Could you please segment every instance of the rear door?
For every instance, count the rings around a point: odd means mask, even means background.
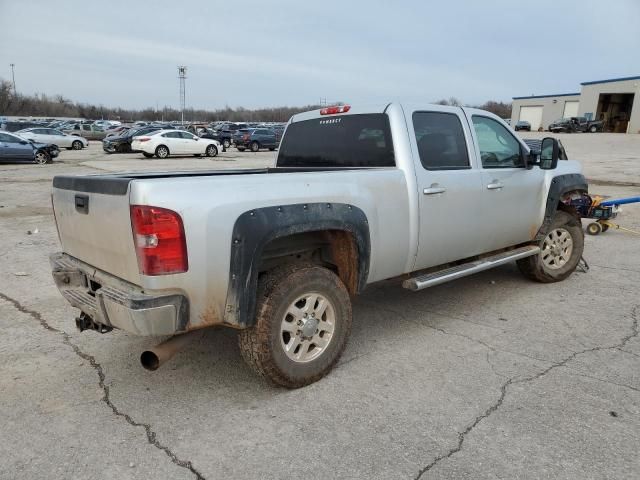
[[[479,200],[481,196],[481,174],[477,167],[470,129],[461,108],[431,106],[427,109],[413,111],[411,117],[407,119],[414,156],[419,200],[419,242],[414,271],[483,253],[483,247],[476,232],[483,219]]]
[[[468,115],[469,121],[473,128],[472,132],[477,156],[480,160],[482,176],[482,196],[480,202],[482,206],[482,221],[477,230],[477,236],[482,239],[486,252],[530,241],[534,238],[541,223],[540,207],[546,200],[546,193],[544,189],[544,171],[536,167],[528,170],[525,166],[524,156],[528,153],[524,146],[508,128],[490,114],[477,110],[469,110]]]

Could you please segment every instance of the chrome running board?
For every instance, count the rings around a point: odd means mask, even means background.
[[[480,272],[504,264],[523,258],[538,254],[541,249],[537,246],[530,245],[503,252],[477,260],[452,267],[411,278],[404,281],[402,287],[413,291],[417,291]]]

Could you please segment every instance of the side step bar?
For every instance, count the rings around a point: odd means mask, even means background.
[[[530,245],[497,254],[474,261],[408,279],[403,282],[402,287],[416,292],[417,291],[480,272],[504,264],[526,257],[538,254],[541,249],[537,246]]]

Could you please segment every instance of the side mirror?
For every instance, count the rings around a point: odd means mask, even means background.
[[[539,165],[541,169],[548,170],[552,170],[556,168],[559,160],[560,148],[557,139],[551,137],[547,137],[542,140],[541,147],[540,160]]]

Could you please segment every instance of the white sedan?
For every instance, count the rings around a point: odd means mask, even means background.
[[[46,143],[54,145],[60,148],[64,148],[78,150],[88,147],[89,143],[86,138],[67,134],[53,128],[37,127],[20,130],[14,133],[26,139],[41,143]]]
[[[133,137],[131,147],[132,151],[141,151],[145,157],[150,158],[155,155],[159,158],[166,158],[170,155],[192,155],[196,156],[205,155],[211,157],[217,156],[218,152],[222,151],[222,146],[218,141],[214,140],[201,138],[188,132],[179,130],[162,130],[146,135]]]

